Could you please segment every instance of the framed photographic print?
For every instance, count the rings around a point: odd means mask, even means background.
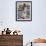
[[[16,21],[32,21],[32,1],[16,1]]]

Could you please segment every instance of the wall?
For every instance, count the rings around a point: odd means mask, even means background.
[[[13,28],[14,30],[18,28],[19,29],[23,32],[23,36],[24,40],[23,38],[24,43],[23,41],[24,44],[28,42],[26,41],[31,41],[33,39],[37,37],[46,37],[46,0],[32,0],[32,21],[30,22],[16,22],[15,18],[16,20],[15,16],[16,10],[15,12],[16,8],[15,5],[16,7],[15,2],[16,4],[15,0],[0,0],[0,30],[4,28],[9,27],[13,32]],[[17,1],[18,0],[16,0],[16,1]]]

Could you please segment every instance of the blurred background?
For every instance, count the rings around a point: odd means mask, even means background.
[[[17,21],[16,20],[16,1],[21,1],[19,0],[0,0],[0,31],[3,30],[3,29],[9,27],[7,28],[11,28],[9,29],[13,31],[16,29],[18,29],[22,31],[23,33],[23,45],[24,45],[28,42],[32,41],[32,39],[40,37],[45,38],[46,38],[46,0],[25,0],[27,1],[32,1],[32,21],[23,22],[19,21],[21,22]],[[24,0],[20,0],[23,1],[24,1]]]

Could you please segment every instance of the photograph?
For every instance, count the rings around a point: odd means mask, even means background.
[[[16,1],[16,21],[32,21],[32,1]]]

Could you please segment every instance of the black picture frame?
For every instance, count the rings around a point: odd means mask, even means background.
[[[16,21],[32,21],[32,1],[16,1]],[[24,10],[22,11],[22,9],[26,8],[25,9],[28,8],[29,10],[26,11],[26,10],[25,11]],[[25,2],[25,5],[24,5]],[[29,4],[27,5],[27,4]],[[27,14],[29,14],[27,15]],[[29,8],[30,8],[30,9]],[[25,12],[25,13],[24,12]]]

